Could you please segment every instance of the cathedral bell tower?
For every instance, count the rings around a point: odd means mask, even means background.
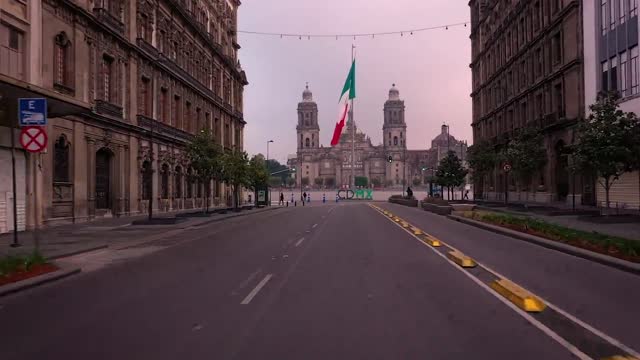
[[[404,101],[400,99],[398,90],[393,83],[392,87],[389,91],[389,97],[384,106],[384,119],[383,132],[384,146],[387,151],[394,151],[406,149],[406,134],[405,111]]]
[[[308,84],[307,84],[302,96],[302,102],[298,103],[298,123],[296,128],[297,134],[298,151],[310,150],[319,148],[319,131],[320,131],[318,123],[318,106],[313,100],[312,92],[309,89]]]

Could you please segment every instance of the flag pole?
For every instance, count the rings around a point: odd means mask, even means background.
[[[354,102],[352,97],[351,102],[350,110],[351,124],[352,145],[351,154],[351,187],[355,189],[355,134],[354,111]],[[355,58],[355,45],[352,44],[352,65]],[[353,87],[356,84],[352,84]]]

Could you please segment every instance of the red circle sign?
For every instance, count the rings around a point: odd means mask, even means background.
[[[33,153],[38,153],[43,151],[46,147],[48,138],[44,129],[40,127],[32,126],[27,127],[22,127],[20,137],[20,142],[23,148],[27,151]]]
[[[503,170],[506,172],[510,172],[512,168],[510,164],[506,163],[508,164],[506,164],[503,166]]]

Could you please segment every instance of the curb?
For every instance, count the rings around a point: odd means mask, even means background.
[[[70,268],[66,269],[62,269],[49,273],[39,276],[14,283],[8,284],[0,287],[0,297],[28,289],[47,283],[62,279],[64,278],[81,272],[81,268]]]
[[[543,238],[536,236],[522,233],[512,230],[454,215],[447,215],[449,219],[487,230],[496,233],[539,245],[551,249],[563,252],[571,255],[589,260],[611,267],[638,275],[640,275],[640,264],[638,264],[604,255]]]
[[[69,252],[67,253],[57,255],[49,257],[46,258],[49,260],[54,260],[61,259],[72,256],[76,255],[90,252],[103,249],[108,248],[108,247],[107,243],[103,245],[99,245]]]
[[[255,211],[248,213],[243,213],[241,212],[234,215],[227,216],[219,218],[216,218],[208,220],[202,222],[191,226],[198,227],[217,222],[222,221],[233,218],[252,215],[275,210],[277,209],[281,209],[281,207],[268,207],[263,210],[259,211]]]

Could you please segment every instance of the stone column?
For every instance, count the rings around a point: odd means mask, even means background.
[[[116,209],[116,215],[121,215],[125,213],[125,194],[126,190],[125,179],[127,175],[126,162],[126,158],[125,149],[124,145],[117,145],[117,157],[116,168],[118,173],[116,181],[117,189],[116,196],[117,194],[117,201],[118,205]]]
[[[88,215],[89,219],[95,218],[95,211],[96,201],[95,196],[96,166],[95,162],[96,154],[96,147],[95,140],[89,137],[86,137],[87,145],[87,187],[88,195],[87,193],[88,205]]]

